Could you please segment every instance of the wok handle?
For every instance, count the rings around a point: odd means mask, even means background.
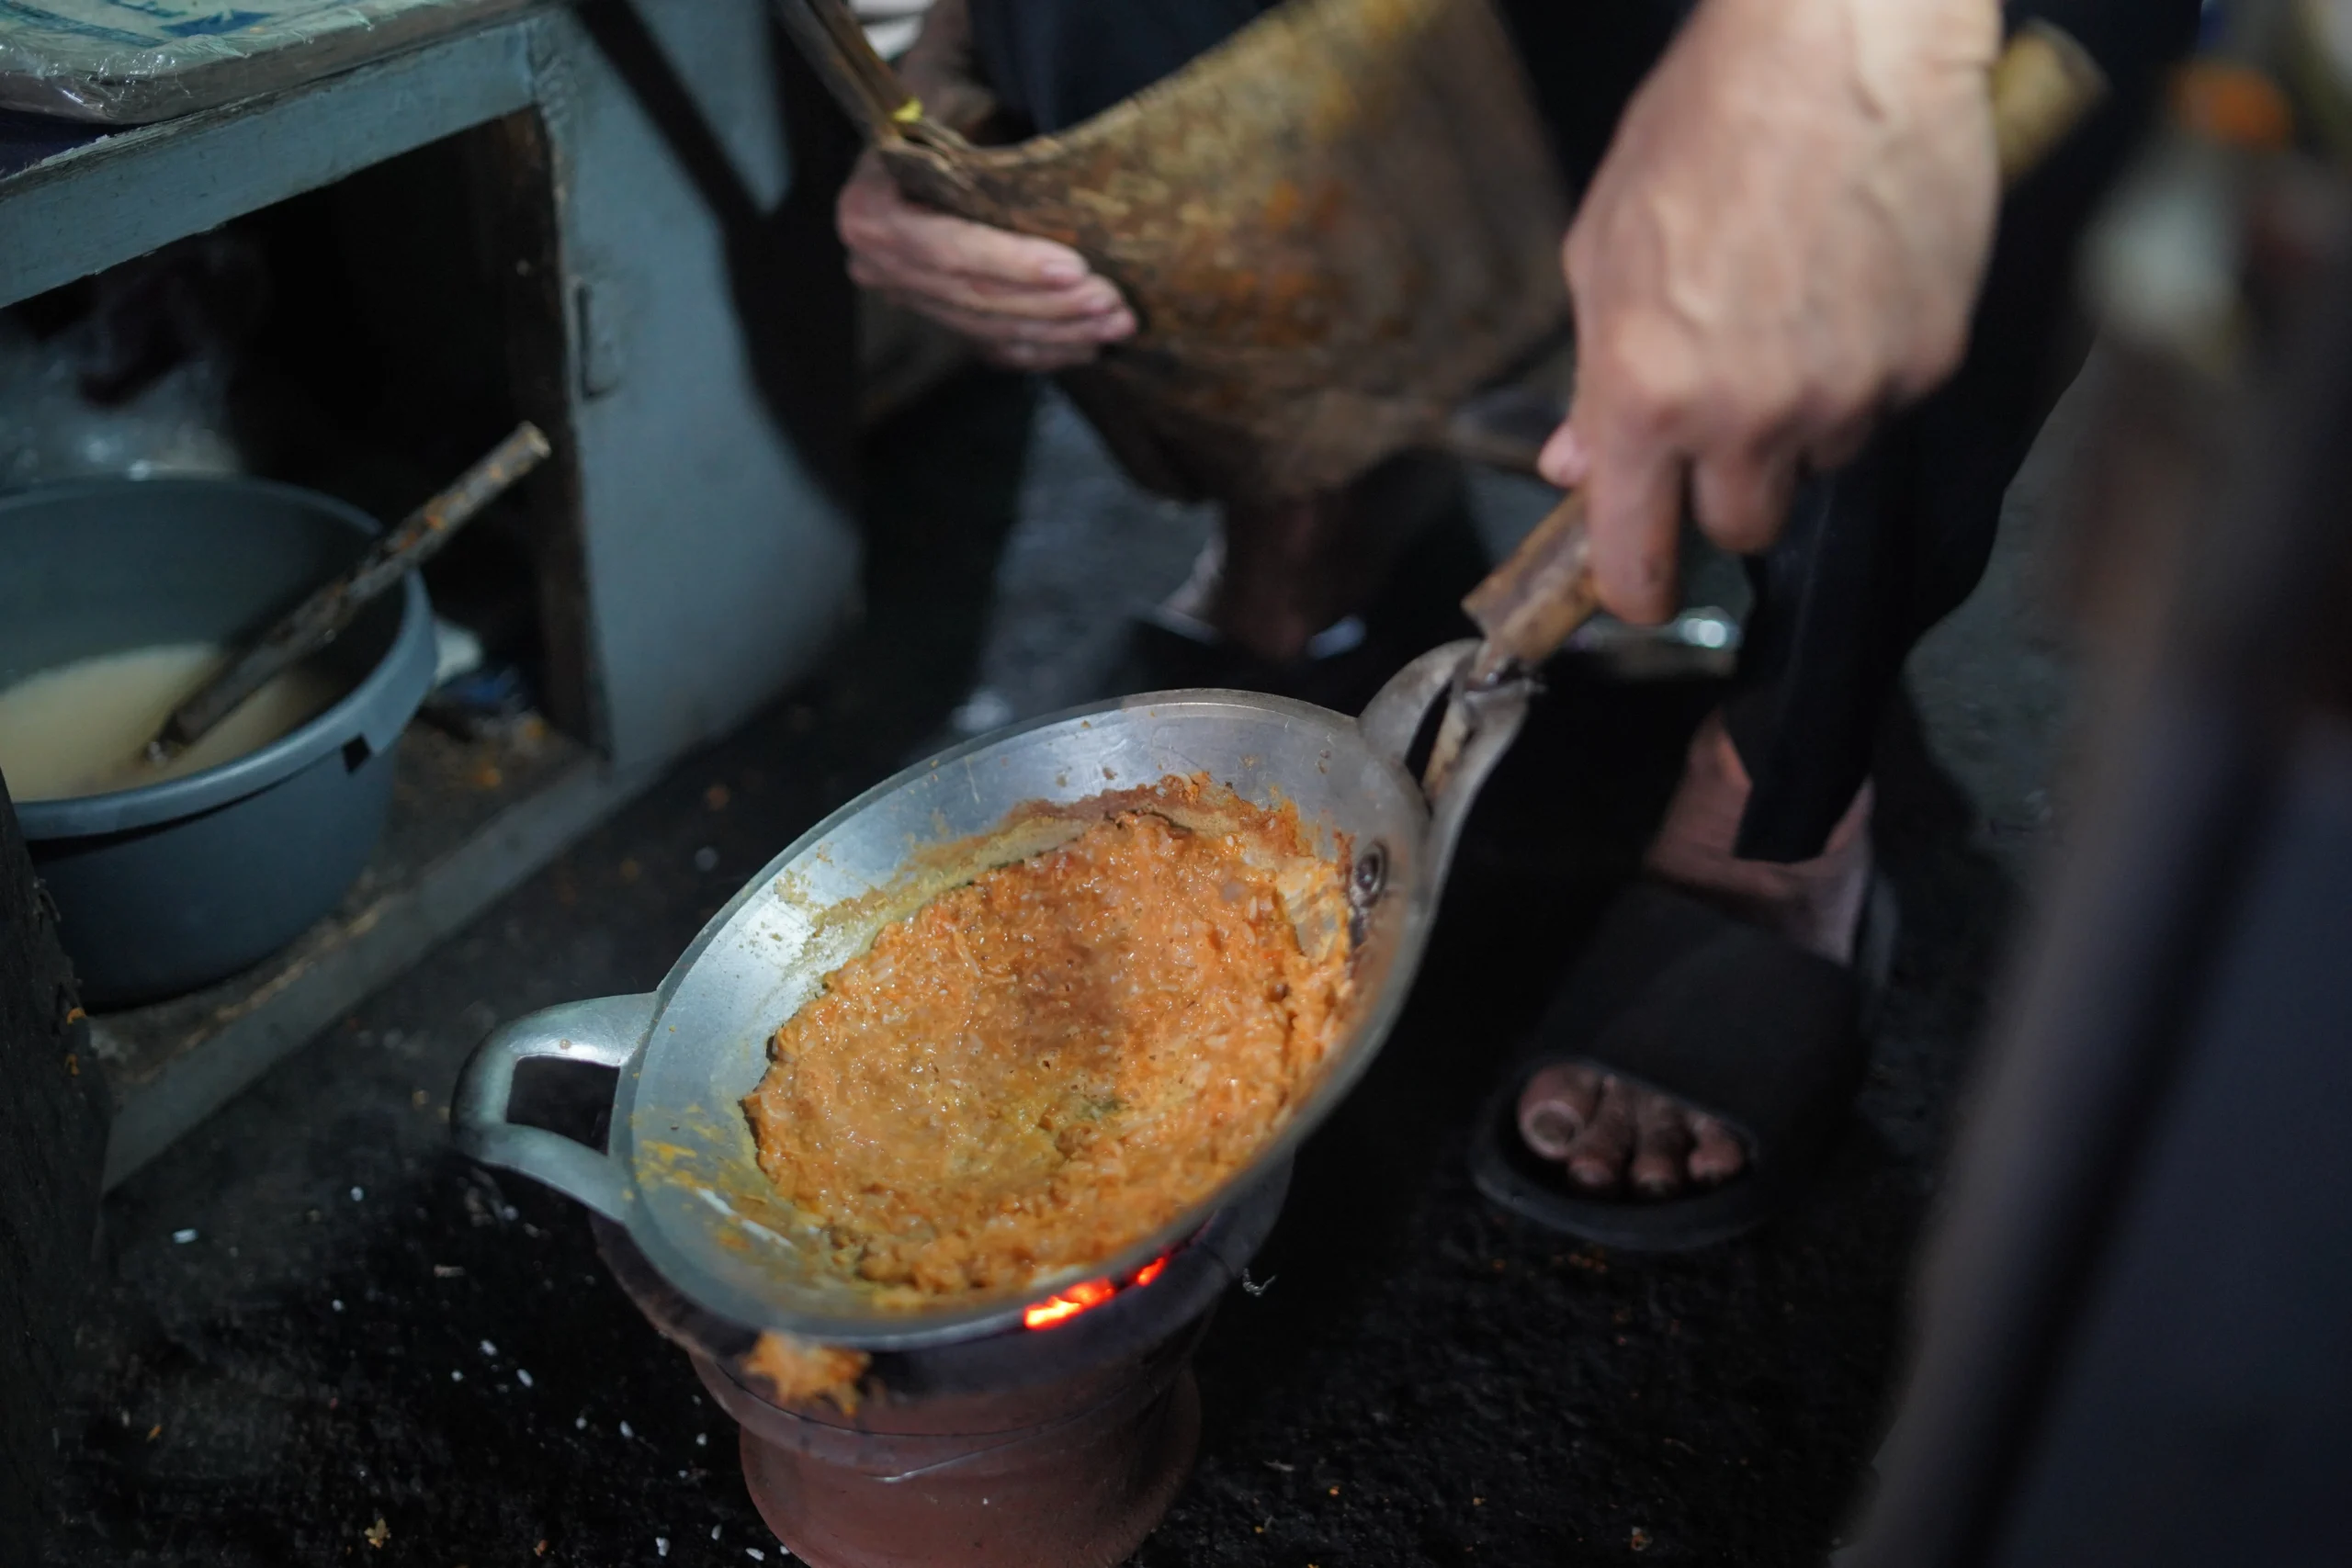
[[[1480,645],[1474,639],[1465,638],[1443,645],[1420,655],[1390,678],[1360,715],[1357,727],[1370,749],[1400,770],[1409,773],[1408,755],[1432,707],[1447,696],[1458,673]]]
[[[622,1168],[602,1152],[548,1130],[514,1123],[507,1119],[516,1068],[525,1061],[538,1058],[625,1069],[642,1043],[657,1010],[658,997],[649,992],[562,1004],[514,1021],[498,1029],[476,1049],[463,1068],[453,1104],[451,1131],[459,1150],[476,1161],[520,1172],[571,1198],[615,1223],[628,1225],[634,1188]]]
[[[1485,637],[1467,675],[1473,687],[1488,683],[1514,664],[1532,668],[1559,649],[1600,607],[1590,575],[1583,500],[1575,492],[1565,497],[1512,554],[1462,602]],[[2014,34],[1992,70],[1989,84],[1993,126],[2003,186],[2010,186],[2041,162],[2106,96],[2107,83],[2098,65],[2074,39],[2047,23],[2032,22]]]
[[[1510,679],[1476,689],[1464,687],[1462,677],[1480,644],[1466,637],[1424,653],[1390,679],[1358,717],[1359,732],[1374,753],[1409,774],[1408,756],[1433,707],[1443,705],[1440,746],[1450,744],[1445,738],[1454,728],[1448,764],[1440,769],[1435,751],[1420,784],[1431,816],[1424,852],[1430,897],[1443,886],[1453,852],[1479,789],[1517,735],[1533,693],[1532,682]]]

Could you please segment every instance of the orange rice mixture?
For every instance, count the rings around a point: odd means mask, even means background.
[[[1281,1126],[1328,1050],[1348,987],[1344,845],[1332,860],[1315,857],[1294,811],[1259,808],[1197,775],[1099,799],[1107,813],[1059,847],[985,874],[887,928],[771,1038],[769,1071],[745,1102],[763,1171],[801,1211],[826,1227],[844,1263],[876,1283],[930,1293],[1021,1288],[1035,1276],[1103,1259],[1211,1193]]]

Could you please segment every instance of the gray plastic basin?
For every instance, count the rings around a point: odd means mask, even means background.
[[[92,1009],[119,1008],[187,991],[229,976],[276,952],[334,907],[361,871],[379,837],[390,797],[392,746],[432,684],[435,658],[430,610],[422,582],[414,577],[371,606],[317,660],[349,690],[321,716],[254,752],[177,780],[78,798],[16,804],[35,866],[60,910],[62,935]],[[337,500],[288,486],[242,479],[91,480],[0,496],[0,686],[77,659],[157,644],[231,640],[257,632],[358,555],[377,524]]]

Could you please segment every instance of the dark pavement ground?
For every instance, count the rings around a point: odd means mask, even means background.
[[[1014,513],[1023,396],[1013,383],[978,380],[876,438],[869,626],[826,675],[699,756],[123,1187],[106,1206],[103,1286],[83,1332],[88,1369],[64,1429],[64,1511],[54,1564],[693,1564],[781,1558],[742,1493],[729,1425],[604,1275],[581,1212],[518,1178],[492,1178],[450,1152],[445,1108],[462,1059],[494,1022],[562,999],[651,987],[709,912],[808,823],[954,727],[996,724],[1077,698],[1114,654],[1121,616],[1182,578],[1206,520],[1126,489],[1063,406],[1046,405]],[[1471,1111],[1611,887],[1627,874],[1710,692],[1704,682],[1614,687],[1565,674],[1483,802],[1412,1008],[1367,1082],[1303,1156],[1283,1221],[1252,1270],[1270,1289],[1227,1299],[1199,1363],[1208,1423],[1198,1472],[1136,1562],[1159,1565],[1820,1562],[1857,1497],[1898,1369],[1905,1282],[1953,1097],[2032,847],[2046,836],[2052,739],[2066,682],[2028,591],[2039,485],[2024,483],[1988,590],[1924,649],[1882,766],[1881,846],[1905,910],[1901,948],[1860,1116],[1816,1199],[1758,1237],[1690,1257],[1650,1258],[1574,1246],[1486,1207],[1461,1165]],[[1541,496],[1490,483],[1480,500],[1497,542],[1532,522]],[[993,604],[976,591],[1008,529]]]

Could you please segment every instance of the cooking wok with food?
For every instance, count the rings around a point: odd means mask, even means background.
[[[659,1272],[703,1309],[741,1325],[835,1345],[892,1350],[948,1342],[1020,1323],[1024,1305],[1081,1279],[1125,1276],[1191,1235],[1224,1201],[1279,1167],[1362,1077],[1399,1014],[1425,948],[1450,860],[1476,795],[1518,732],[1534,688],[1531,671],[1594,613],[1580,502],[1572,495],[1464,604],[1484,636],[1427,652],[1395,676],[1357,719],[1283,697],[1218,690],[1169,691],[1079,708],[973,740],[910,769],[852,801],[787,847],[714,916],[653,992],[566,1004],[510,1023],[482,1043],[465,1068],[452,1116],[459,1147],[477,1159],[534,1177],[621,1226]],[[763,1168],[745,1103],[771,1067],[770,1040],[883,931],[954,889],[1068,841],[1069,823],[1117,792],[1201,775],[1258,807],[1292,812],[1313,853],[1339,866],[1348,902],[1347,982],[1315,1061],[1250,1154],[1234,1161],[1220,1181],[1093,1257],[954,1289],[912,1290],[871,1277],[832,1229],[786,1197]],[[604,1151],[508,1119],[517,1066],[537,1058],[619,1069]],[[1996,109],[2009,173],[2032,161],[2084,105],[2080,94],[2035,92],[2032,73],[1996,73]],[[1419,778],[1406,760],[1438,720]]]
[[[1195,1230],[1219,1202],[1213,1193],[1094,1261],[987,1290],[923,1294],[878,1288],[840,1255],[830,1235],[782,1198],[763,1169],[742,1103],[768,1071],[770,1037],[883,929],[993,867],[1022,860],[1059,836],[1039,804],[1077,808],[1121,786],[1203,773],[1261,807],[1291,806],[1317,854],[1347,853],[1351,984],[1319,1065],[1265,1143],[1232,1173],[1223,1191],[1264,1177],[1335,1106],[1367,1066],[1402,1006],[1425,944],[1449,858],[1473,795],[1516,731],[1530,689],[1519,677],[1453,699],[1474,716],[1443,789],[1428,796],[1402,763],[1418,730],[1476,645],[1465,642],[1428,654],[1399,674],[1358,720],[1283,698],[1220,691],[1177,691],[1082,708],[983,738],[911,768],[849,803],[786,848],[714,916],[653,993],[566,1004],[510,1023],[483,1043],[465,1069],[453,1115],[459,1147],[476,1158],[534,1177],[620,1224],[667,1280],[709,1311],[743,1325],[842,1345],[907,1349],[1018,1323],[1023,1306],[1079,1278],[1115,1275],[1143,1265]],[[619,1068],[605,1151],[506,1118],[517,1066],[533,1058]]]

